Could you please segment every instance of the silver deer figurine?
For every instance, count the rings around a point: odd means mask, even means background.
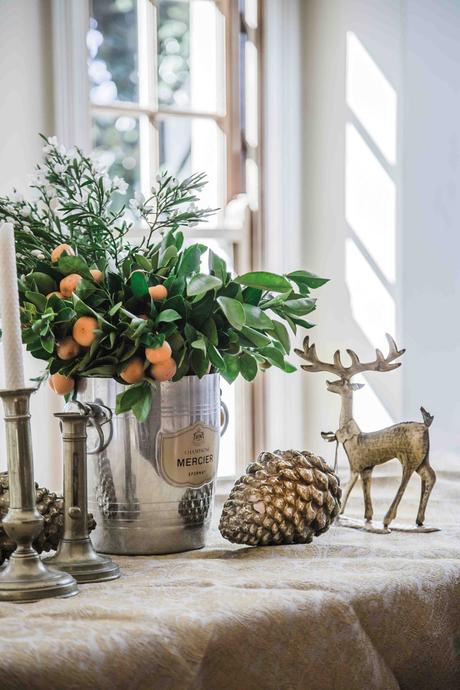
[[[396,495],[384,518],[383,524],[386,531],[396,516],[398,507],[410,479],[415,470],[421,478],[421,495],[416,524],[421,527],[424,522],[427,503],[436,480],[436,475],[429,463],[429,435],[428,428],[434,418],[421,406],[423,422],[403,422],[375,432],[363,433],[353,417],[353,393],[365,385],[351,382],[352,377],[359,373],[368,371],[385,372],[398,368],[401,363],[393,361],[404,355],[405,349],[398,350],[395,341],[388,333],[389,352],[386,358],[377,348],[375,361],[362,363],[354,351],[346,349],[352,363],[348,366],[343,366],[339,350],[334,354],[333,363],[322,362],[318,358],[314,344],[310,345],[308,336],[303,343],[303,350],[295,349],[296,354],[308,362],[302,369],[308,372],[328,372],[338,376],[337,380],[326,382],[327,390],[341,395],[341,410],[339,428],[335,433],[329,432],[321,434],[325,440],[342,443],[350,465],[350,478],[343,495],[341,514],[344,512],[348,498],[359,476],[362,480],[364,498],[366,523],[370,524],[373,516],[373,510],[371,498],[371,479],[373,468],[396,457],[402,464],[402,480]]]

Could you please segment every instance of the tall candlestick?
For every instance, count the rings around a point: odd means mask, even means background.
[[[20,319],[16,264],[16,259],[14,239],[14,229],[12,223],[4,223],[0,228],[0,308],[2,331],[4,370],[4,388],[8,390],[18,390],[24,388],[24,371]]]
[[[4,353],[5,389],[0,391],[0,397],[4,403],[10,494],[10,508],[2,523],[5,533],[18,546],[5,567],[0,568],[0,601],[34,601],[47,597],[68,597],[78,593],[76,580],[68,574],[49,568],[42,563],[32,544],[43,528],[43,518],[36,509],[29,405],[30,397],[34,389],[24,387],[24,377],[14,235],[13,225],[5,222],[0,228],[0,307]]]

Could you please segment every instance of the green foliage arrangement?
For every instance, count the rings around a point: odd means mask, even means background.
[[[70,393],[80,377],[108,377],[129,385],[117,400],[118,413],[132,409],[139,421],[145,420],[150,410],[152,384],[171,377],[174,382],[187,375],[202,376],[217,371],[231,383],[240,375],[251,382],[260,370],[275,366],[289,373],[296,369],[286,358],[290,351],[289,331],[313,326],[304,317],[314,311],[316,301],[309,293],[327,281],[303,269],[283,276],[261,270],[233,277],[222,258],[202,244],[186,244],[183,230],[208,218],[213,211],[197,209],[198,194],[205,183],[204,175],[196,174],[180,182],[166,173],[160,174],[148,200],[138,194],[127,205],[136,220],[128,220],[125,206],[114,212],[113,198],[127,189],[123,179],[109,177],[92,158],[77,149],[67,151],[52,137],[44,144],[44,163],[38,166],[31,183],[37,199],[28,201],[15,192],[11,197],[0,197],[0,220],[14,223],[15,230],[23,341],[33,356],[47,362],[44,377],[66,382],[66,387],[53,386],[56,391]],[[167,348],[169,355],[167,373],[157,371],[145,355],[161,353]],[[137,239],[127,235],[134,227],[142,229]],[[207,271],[202,265],[208,251]]]

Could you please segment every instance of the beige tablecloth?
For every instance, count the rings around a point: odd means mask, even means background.
[[[392,690],[398,688],[414,690],[460,690],[460,531],[456,528],[459,494],[453,484],[444,480],[443,499],[434,502],[430,513],[437,509],[437,522],[452,523],[439,533],[374,535],[336,527],[310,545],[256,549],[231,546],[215,532],[207,550],[165,557],[118,558],[124,576],[117,582],[82,586],[80,595],[71,600],[51,600],[27,605],[1,604],[0,689],[106,690],[150,689],[263,690]],[[415,514],[414,503],[407,499],[404,517]]]

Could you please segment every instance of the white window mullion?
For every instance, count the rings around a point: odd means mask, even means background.
[[[89,0],[52,0],[53,69],[54,73],[54,100],[55,132],[61,142],[67,146],[76,145],[88,151],[91,146],[90,112],[89,105],[89,86],[87,70],[87,52],[86,39],[89,23]]]
[[[149,112],[150,116],[145,115],[140,118],[140,188],[147,197],[154,182],[155,172],[158,168],[159,162],[157,133],[153,122],[154,114],[157,109],[157,91],[156,87],[157,81],[157,29],[156,8],[150,0],[137,0],[138,32],[138,65],[139,103],[140,107]]]

